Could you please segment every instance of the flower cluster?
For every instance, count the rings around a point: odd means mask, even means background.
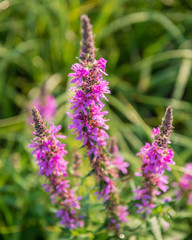
[[[185,167],[186,173],[184,173],[184,174],[180,180],[179,185],[180,189],[181,190],[177,192],[177,196],[180,198],[183,194],[186,194],[187,196],[187,204],[190,205],[192,204],[192,163],[187,163]]]
[[[33,119],[35,124],[35,132],[32,134],[36,135],[29,145],[30,148],[34,148],[32,155],[34,156],[38,166],[39,166],[39,173],[47,178],[48,183],[43,185],[46,191],[48,191],[51,195],[52,203],[55,203],[62,208],[57,212],[56,217],[61,217],[61,224],[63,224],[65,228],[70,228],[68,229],[76,228],[83,225],[82,219],[78,217],[78,212],[80,208],[79,200],[82,198],[78,197],[75,197],[74,191],[70,188],[69,181],[67,178],[67,166],[68,162],[63,159],[67,152],[65,149],[65,144],[63,144],[57,139],[63,139],[66,137],[58,133],[62,127],[60,126],[57,127],[52,123],[49,129],[46,126],[46,125],[38,111],[34,106],[32,110]]]
[[[142,147],[140,151],[137,155],[142,159],[142,164],[141,171],[135,175],[143,177],[142,184],[142,188],[140,185],[134,192],[136,195],[134,200],[141,200],[141,203],[137,203],[136,205],[138,208],[137,212],[144,212],[143,217],[146,214],[150,214],[153,208],[155,207],[154,200],[155,197],[161,194],[161,191],[166,192],[168,188],[167,183],[168,185],[168,177],[164,175],[165,169],[171,171],[170,165],[175,164],[173,160],[174,155],[173,150],[168,148],[167,146],[170,142],[169,138],[172,128],[172,108],[170,105],[166,110],[165,116],[161,124],[157,129],[153,129],[153,133],[152,138],[155,139],[152,144],[146,143],[144,147]]]
[[[106,124],[107,118],[106,120],[104,116],[109,112],[102,110],[105,105],[101,101],[102,98],[106,98],[104,94],[110,93],[107,81],[103,79],[103,74],[107,75],[105,72],[106,60],[102,58],[97,61],[93,57],[94,50],[93,48],[94,44],[92,42],[89,49],[86,44],[87,53],[88,57],[86,59],[83,53],[82,49],[80,64],[77,63],[72,66],[72,70],[76,73],[70,73],[68,76],[73,78],[71,82],[76,84],[76,87],[71,88],[75,93],[74,97],[70,101],[72,105],[71,110],[75,109],[74,114],[68,113],[69,117],[71,117],[73,123],[68,127],[75,130],[74,132],[78,135],[77,140],[83,140],[83,145],[85,145],[89,152],[89,157],[92,153],[96,158],[98,154],[98,146],[106,146],[106,140],[108,137],[106,130],[109,128]],[[83,31],[85,36],[88,35],[92,35],[92,30],[88,17],[84,15],[82,17],[82,25],[89,26],[88,29]],[[86,31],[91,31],[91,33],[85,34]],[[87,41],[84,39],[83,43]],[[93,39],[91,36],[89,39]],[[86,22],[87,24],[83,23]]]
[[[109,93],[108,82],[103,79],[101,69],[98,63],[100,61],[96,61],[93,65],[84,67],[79,64],[75,64],[75,68],[74,66],[71,68],[77,72],[74,74],[68,74],[76,78],[71,81],[76,81],[76,85],[75,90],[75,95],[70,101],[72,105],[71,109],[75,109],[74,115],[67,113],[72,119],[73,124],[69,126],[70,129],[74,129],[78,136],[77,139],[79,140],[83,140],[83,143],[89,151],[89,155],[94,154],[95,157],[97,157],[97,146],[105,146],[108,135],[105,130],[109,129],[105,122],[108,120],[103,117],[109,112],[105,111],[102,111],[104,104],[99,100],[105,97],[104,94]]]
[[[127,207],[120,206],[119,201],[118,193],[115,180],[119,177],[119,170],[125,174],[126,174],[128,165],[120,155],[116,152],[109,152],[107,149],[107,143],[108,135],[106,131],[109,127],[105,124],[108,119],[104,118],[108,111],[103,111],[104,103],[101,102],[102,98],[107,99],[105,95],[110,93],[107,81],[103,79],[103,75],[107,75],[105,71],[106,64],[106,60],[102,58],[98,60],[95,59],[95,50],[93,38],[92,27],[87,16],[84,14],[81,18],[82,22],[82,45],[79,62],[73,65],[72,69],[75,73],[71,73],[67,76],[74,78],[70,81],[77,85],[70,90],[75,91],[75,94],[70,101],[72,105],[71,110],[74,110],[74,114],[68,112],[68,116],[72,118],[72,124],[68,127],[71,129],[75,129],[74,132],[77,136],[77,140],[82,140],[84,145],[88,151],[88,155],[91,161],[91,165],[99,183],[99,191],[95,194],[98,195],[98,199],[102,197],[109,211],[110,224],[118,228],[121,221],[127,221],[124,217],[128,214]]]

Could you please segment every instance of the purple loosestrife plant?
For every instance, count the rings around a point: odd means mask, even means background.
[[[109,127],[105,123],[109,120],[104,117],[108,112],[103,110],[105,104],[101,102],[101,98],[107,99],[104,95],[110,93],[107,81],[103,79],[103,75],[107,75],[105,72],[106,60],[102,58],[98,60],[95,59],[95,49],[93,37],[92,26],[89,19],[86,15],[82,15],[81,19],[82,23],[82,45],[80,54],[79,63],[73,64],[72,69],[75,73],[71,73],[67,76],[74,78],[70,81],[76,84],[76,86],[70,89],[75,92],[75,94],[70,101],[72,105],[71,110],[74,110],[74,114],[68,113],[68,114],[72,119],[72,124],[68,127],[71,129],[75,129],[74,132],[77,136],[77,140],[82,140],[85,147],[88,151],[88,155],[90,159],[94,172],[99,183],[99,190],[96,194],[98,198],[102,197],[109,211],[110,227],[118,229],[121,221],[127,221],[126,215],[128,215],[127,208],[120,205],[115,181],[118,177],[119,170],[126,174],[127,172],[127,168],[129,164],[125,162],[123,158],[115,152],[111,153],[107,150],[107,143],[108,135],[106,131]]]
[[[66,228],[72,229],[83,226],[83,221],[78,216],[80,205],[79,201],[81,198],[75,196],[74,191],[70,188],[69,181],[67,178],[67,168],[68,162],[63,158],[67,152],[65,149],[65,144],[62,144],[58,139],[63,139],[67,137],[57,133],[61,130],[61,126],[56,126],[52,123],[49,129],[47,127],[38,110],[34,106],[32,109],[32,114],[34,122],[35,132],[32,134],[35,136],[29,145],[30,148],[34,148],[32,155],[34,156],[38,166],[39,166],[39,174],[46,177],[49,182],[43,185],[44,189],[51,194],[51,199],[53,203],[60,207],[60,208],[56,214],[56,217],[61,217],[61,224]]]
[[[168,148],[168,144],[171,144],[169,137],[172,130],[172,123],[173,119],[172,112],[172,108],[170,105],[166,110],[165,115],[160,126],[156,129],[154,128],[152,133],[153,133],[152,137],[154,140],[151,145],[147,142],[144,147],[142,147],[140,151],[137,155],[142,159],[142,164],[140,173],[136,173],[137,176],[141,176],[143,178],[142,182],[142,186],[139,186],[134,192],[136,195],[134,200],[140,200],[140,202],[136,204],[138,208],[137,212],[143,212],[143,218],[146,214],[150,214],[152,210],[155,206],[155,197],[168,190],[168,177],[164,175],[165,169],[171,171],[170,165],[175,164],[173,160],[174,155],[173,150]]]

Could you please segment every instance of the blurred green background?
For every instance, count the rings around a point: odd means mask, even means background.
[[[74,57],[79,56],[81,35],[80,30],[80,14],[87,13],[93,25],[97,50],[97,58],[102,57],[108,60],[107,69],[111,92],[106,108],[109,112],[110,124],[109,134],[117,137],[121,152],[131,164],[129,172],[131,177],[141,162],[135,155],[146,141],[150,141],[151,129],[159,124],[167,106],[172,104],[174,111],[174,123],[175,131],[171,138],[175,154],[176,165],[169,176],[171,181],[179,180],[184,170],[183,166],[192,159],[192,102],[192,77],[191,73],[192,63],[192,0],[92,0],[87,1],[73,0],[5,0],[0,2],[0,168],[0,239],[10,240],[57,239],[111,239],[104,234],[96,237],[91,230],[74,231],[71,235],[68,231],[61,231],[54,216],[55,209],[51,206],[48,194],[41,189],[42,177],[37,174],[37,168],[27,146],[31,137],[31,129],[26,122],[28,115],[28,107],[33,98],[38,96],[40,87],[45,80],[49,90],[55,97],[58,103],[58,109],[54,122],[63,126],[62,130],[68,137],[67,143],[69,151],[80,147],[67,127],[70,121],[66,115],[68,109],[69,85],[68,75],[72,64],[77,61]],[[184,199],[172,214],[175,220],[171,224],[171,230],[165,234],[164,239],[192,239],[192,208],[186,206]],[[94,213],[93,207],[93,214],[89,216],[93,226],[102,222]],[[136,236],[128,239],[158,239],[158,236]],[[129,190],[130,186],[134,185],[133,178],[130,183],[125,181],[123,187]],[[132,194],[124,196],[127,201],[132,198]],[[139,214],[129,218],[140,218]]]

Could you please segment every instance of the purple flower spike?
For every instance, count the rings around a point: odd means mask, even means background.
[[[172,130],[172,118],[173,120],[172,112],[172,108],[170,105],[166,110],[165,115],[160,126],[156,129],[155,127],[152,132],[152,138],[155,139],[152,144],[146,143],[144,147],[142,147],[140,152],[136,154],[142,159],[142,164],[140,173],[136,173],[136,176],[143,176],[142,186],[133,191],[135,194],[135,200],[140,200],[140,203],[135,204],[138,208],[137,213],[143,212],[144,218],[146,214],[150,214],[152,210],[155,206],[154,201],[155,201],[155,197],[159,196],[162,192],[166,192],[168,189],[168,177],[164,175],[165,169],[168,171],[172,171],[169,165],[174,165],[175,163],[173,160],[174,153],[173,150],[167,147],[170,142],[169,136]]]
[[[29,147],[34,149],[32,153],[39,168],[39,174],[46,177],[49,183],[43,185],[44,190],[51,194],[51,201],[62,208],[57,212],[56,217],[61,217],[61,223],[65,228],[74,229],[72,228],[82,227],[83,223],[81,219],[78,216],[78,211],[80,208],[79,198],[75,197],[74,191],[70,188],[69,180],[67,178],[67,168],[68,162],[63,159],[67,152],[65,149],[65,144],[63,144],[57,139],[66,137],[58,133],[62,126],[56,126],[52,123],[49,129],[47,127],[40,114],[34,106],[32,109],[32,114],[36,131],[33,133],[35,136],[31,144],[29,144]]]
[[[70,109],[74,111],[74,113],[68,113],[68,115],[72,120],[72,124],[69,125],[69,129],[74,129],[73,133],[77,136],[76,140],[81,140],[87,151],[93,169],[99,184],[99,190],[95,194],[99,200],[101,197],[108,210],[108,218],[115,220],[110,222],[110,228],[115,229],[119,228],[121,222],[125,222],[125,218],[128,214],[127,209],[119,205],[119,198],[115,180],[120,176],[120,172],[127,174],[127,168],[129,165],[118,152],[117,146],[113,146],[114,152],[109,150],[107,145],[109,137],[107,131],[109,127],[106,123],[108,120],[105,116],[109,113],[106,111],[102,111],[105,105],[102,101],[102,99],[108,100],[104,94],[111,94],[108,85],[108,81],[104,80],[104,76],[107,75],[105,71],[107,60],[101,58],[98,60],[95,59],[95,49],[93,37],[92,27],[89,19],[86,15],[82,15],[81,19],[82,23],[82,45],[80,54],[79,63],[72,66],[72,70],[76,73],[70,73],[68,76],[73,78],[70,83],[75,83],[75,87],[70,89],[75,92],[74,96],[69,100],[72,105]]]
[[[68,116],[72,118],[72,123],[69,127],[70,129],[74,129],[74,131],[77,135],[77,140],[83,140],[83,143],[86,147],[89,152],[89,155],[94,155],[94,157],[98,157],[98,146],[106,146],[108,137],[106,131],[109,127],[105,123],[109,120],[104,117],[109,113],[106,111],[102,111],[105,104],[101,102],[102,98],[107,99],[105,95],[110,93],[107,81],[103,79],[103,74],[106,75],[105,70],[106,64],[106,60],[102,58],[97,61],[95,58],[95,51],[92,28],[89,18],[85,15],[82,15],[81,19],[82,23],[82,46],[80,56],[80,63],[77,63],[72,66],[72,70],[76,73],[70,73],[68,76],[73,78],[70,83],[74,83],[77,85],[71,90],[75,91],[75,94],[70,101],[72,105],[71,110],[74,109],[74,114],[68,113]]]

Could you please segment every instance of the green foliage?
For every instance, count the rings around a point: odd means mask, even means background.
[[[192,28],[191,1],[165,0],[157,1],[145,0],[97,0],[91,1],[75,0],[71,1],[65,0],[2,0],[0,4],[0,130],[0,229],[0,239],[10,240],[32,239],[45,239],[50,240],[61,239],[92,239],[96,240],[115,239],[167,239],[191,239],[192,208],[186,205],[186,198],[176,203],[172,202],[170,206],[157,207],[154,211],[156,217],[142,221],[140,214],[136,216],[131,191],[137,183],[132,177],[140,165],[140,161],[135,155],[144,143],[150,140],[151,128],[159,125],[165,109],[168,105],[172,105],[174,110],[174,122],[175,132],[172,137],[176,165],[169,177],[171,181],[178,181],[185,170],[183,166],[192,159],[192,130],[191,126],[192,112],[192,79],[191,75],[192,61]],[[108,60],[107,70],[112,94],[106,107],[109,112],[110,135],[116,135],[121,152],[130,163],[129,175],[119,187],[122,191],[122,201],[129,203],[130,222],[124,226],[119,237],[114,237],[110,231],[106,231],[101,201],[97,201],[93,194],[95,186],[87,158],[83,164],[82,171],[84,184],[77,188],[79,193],[84,197],[82,212],[89,217],[85,219],[85,228],[69,232],[60,228],[54,215],[55,209],[51,206],[48,194],[42,190],[41,185],[45,179],[37,175],[37,169],[27,146],[31,137],[32,129],[28,127],[26,120],[28,116],[27,108],[31,100],[38,95],[41,84],[46,80],[49,89],[56,98],[59,105],[55,120],[55,124],[62,124],[64,133],[68,136],[67,143],[69,153],[81,148],[81,143],[76,141],[67,127],[70,121],[66,115],[69,105],[68,99],[71,93],[68,92],[69,84],[68,75],[71,66],[75,61],[75,56],[79,56],[80,26],[80,16],[83,12],[88,14],[92,22],[95,35],[96,47],[100,49],[97,54],[98,58],[102,56]],[[162,218],[170,223],[170,227],[168,231],[163,230]],[[68,160],[71,161],[72,155],[68,154]],[[168,194],[174,196],[173,189]],[[84,149],[80,151],[85,155]]]

